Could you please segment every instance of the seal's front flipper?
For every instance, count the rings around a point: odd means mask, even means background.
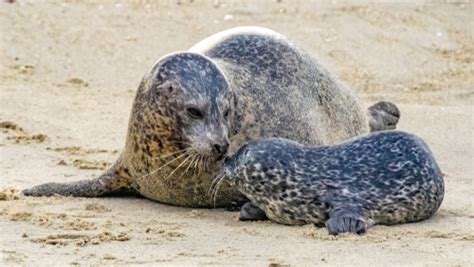
[[[367,221],[361,216],[357,208],[347,207],[342,206],[331,209],[329,214],[329,218],[326,222],[326,227],[330,235],[335,235],[347,232],[357,234],[362,234],[366,232],[368,227]]]
[[[68,183],[48,183],[39,185],[22,191],[22,195],[35,197],[44,196],[51,196],[56,194],[65,196],[82,197],[97,197],[129,188],[129,179],[125,178],[129,175],[125,175],[127,172],[120,171],[113,167],[97,178],[90,180],[84,180]]]
[[[242,221],[251,221],[268,220],[268,218],[263,210],[256,206],[252,203],[250,202],[246,202],[242,207],[239,216],[239,220]]]
[[[368,112],[369,124],[371,132],[386,130],[391,130],[395,129],[398,122],[400,118],[400,112],[397,106],[391,102],[385,101],[381,101],[373,105],[368,108]]]

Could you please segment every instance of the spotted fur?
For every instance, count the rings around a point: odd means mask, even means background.
[[[413,135],[398,131],[385,131],[370,134],[338,145],[321,147],[310,147],[285,139],[267,139],[251,142],[244,146],[234,155],[226,160],[224,171],[226,180],[233,184],[271,219],[279,223],[292,225],[312,223],[321,226],[325,224],[331,234],[346,232],[363,233],[371,224],[383,224],[388,225],[421,221],[430,218],[439,208],[444,196],[444,184],[441,172],[430,150],[424,141]]]
[[[207,38],[187,52],[177,52],[163,57],[147,72],[138,89],[130,116],[126,145],[117,161],[112,168],[96,179],[64,184],[53,183],[45,184],[23,191],[24,195],[39,196],[56,194],[88,197],[99,196],[123,189],[132,190],[150,199],[179,206],[202,207],[227,206],[239,196],[238,190],[224,185],[214,202],[210,199],[210,189],[212,178],[222,171],[224,149],[234,153],[245,141],[259,138],[276,137],[290,138],[305,144],[318,145],[333,144],[370,131],[366,112],[362,109],[353,93],[336,79],[318,62],[282,35],[266,29],[254,27],[243,27],[229,30]],[[204,115],[202,120],[190,120],[185,111],[188,106],[197,106]],[[216,144],[220,144],[222,155],[215,156],[211,153]]]

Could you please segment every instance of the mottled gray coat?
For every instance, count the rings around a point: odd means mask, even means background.
[[[225,179],[238,187],[241,192],[266,213],[270,219],[283,224],[302,224],[313,223],[320,226],[326,224],[330,233],[352,232],[359,233],[365,232],[367,227],[374,224],[383,224],[387,225],[420,221],[431,217],[439,207],[444,197],[444,184],[442,174],[430,150],[424,141],[413,135],[398,131],[385,131],[367,135],[335,146],[308,147],[286,139],[267,139],[259,141],[253,141],[243,147],[225,163]]]
[[[369,124],[366,110],[362,109],[353,93],[336,79],[314,59],[283,36],[270,30],[254,27],[243,27],[229,30],[212,36],[199,43],[188,52],[177,52],[161,58],[144,77],[138,89],[131,113],[126,144],[115,164],[97,179],[64,184],[54,183],[41,185],[24,191],[26,195],[38,196],[55,194],[90,197],[102,195],[124,189],[134,191],[148,198],[173,205],[198,207],[227,206],[237,197],[238,191],[224,185],[214,204],[210,198],[210,186],[213,179],[223,168],[222,154],[235,151],[248,140],[270,137],[281,137],[293,139],[305,144],[318,145],[334,144],[369,131]],[[389,110],[381,115],[376,128],[386,129],[393,128],[398,120],[399,114]],[[189,105],[194,105],[198,111],[193,111],[190,118]]]

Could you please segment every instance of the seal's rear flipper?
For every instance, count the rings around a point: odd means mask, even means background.
[[[246,202],[242,207],[239,216],[239,220],[242,221],[253,221],[268,220],[268,218],[263,210],[256,206],[252,203],[250,202]]]
[[[342,217],[330,218],[326,223],[326,227],[330,235],[336,235],[342,233],[348,232],[358,234],[362,234],[366,232],[367,228],[367,224],[363,218],[359,218],[355,217],[346,216]]]
[[[400,112],[397,106],[391,102],[385,101],[381,101],[373,105],[368,108],[368,112],[369,124],[371,132],[386,130],[391,130],[395,129],[398,122],[400,118]]]
[[[347,232],[357,234],[362,234],[367,231],[368,225],[365,219],[359,213],[357,208],[349,207],[345,207],[341,207],[333,208],[329,214],[329,218],[326,222],[326,227],[330,235],[335,235]]]
[[[119,191],[130,187],[129,186],[128,179],[125,178],[113,167],[96,179],[88,180],[84,180],[68,183],[48,183],[39,185],[22,191],[22,195],[35,197],[44,196],[51,196],[56,194],[65,196],[82,197],[96,197]]]

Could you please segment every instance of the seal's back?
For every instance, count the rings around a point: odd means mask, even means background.
[[[354,94],[329,73],[322,65],[282,35],[267,29],[256,27],[238,27],[214,35],[200,42],[190,51],[202,53],[214,60],[228,75],[232,87],[239,99],[238,108],[238,126],[237,131],[241,138],[235,138],[234,149],[238,147],[244,141],[257,138],[272,137],[282,137],[292,139],[305,144],[318,145],[325,145],[338,143],[349,138],[368,132],[367,119]]]

